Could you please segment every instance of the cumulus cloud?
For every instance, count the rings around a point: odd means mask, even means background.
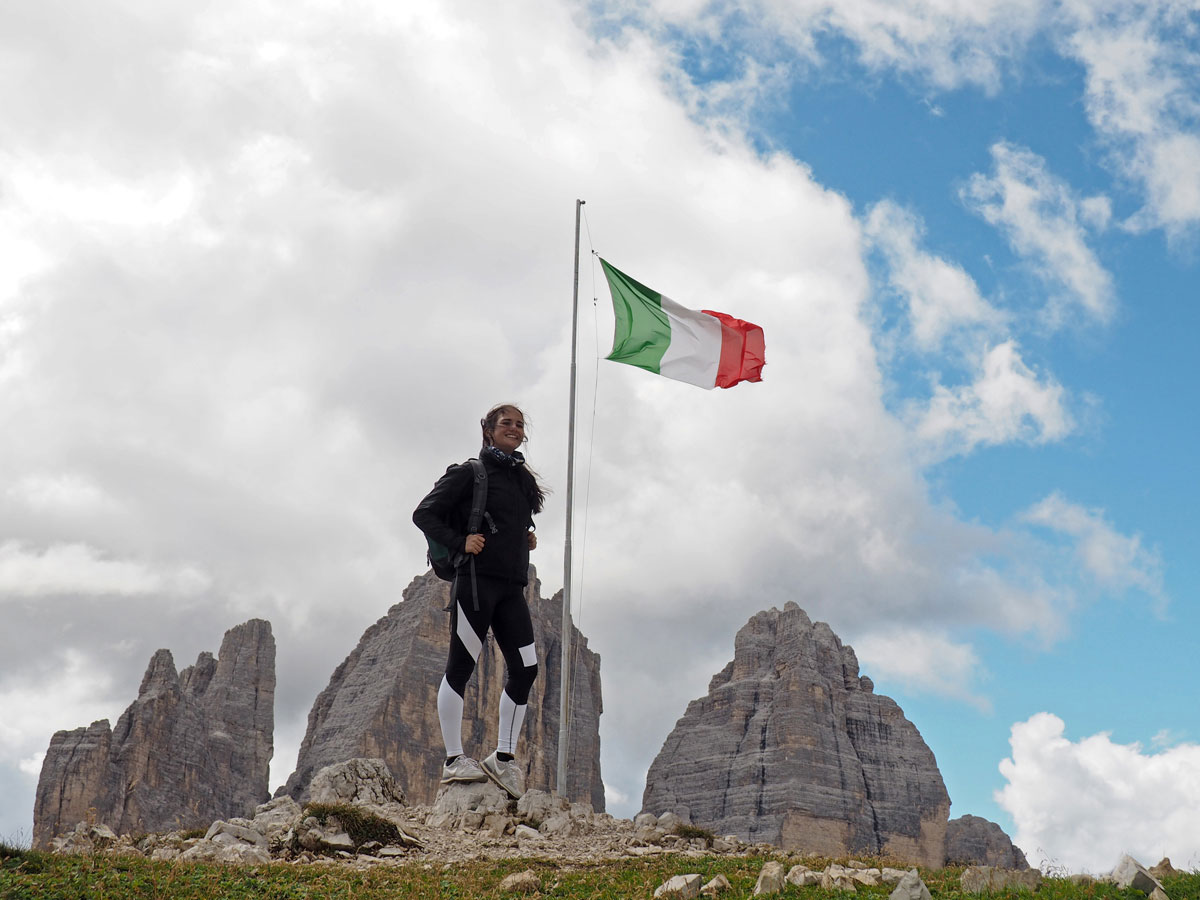
[[[164,4],[76,13],[69,28],[54,5],[0,14],[0,53],[12,68],[0,89],[7,127],[0,142],[0,241],[29,243],[39,264],[0,274],[0,429],[21,439],[0,442],[0,571],[12,593],[0,642],[7,677],[46,673],[45,644],[92,656],[127,704],[150,653],[165,645],[185,660],[250,615],[272,619],[279,648],[278,747],[294,751],[310,705],[333,669],[425,563],[409,512],[445,466],[477,450],[479,414],[500,398],[522,403],[535,424],[528,457],[554,489],[535,559],[551,591],[561,576],[573,200],[582,195],[596,246],[623,269],[692,307],[717,306],[761,324],[769,336],[765,382],[712,394],[585,357],[580,366],[584,452],[592,458],[583,627],[605,662],[604,769],[613,797],[636,803],[645,769],[677,714],[731,655],[732,634],[754,611],[793,599],[840,630],[859,620],[1053,633],[1063,598],[1015,563],[1019,550],[1006,535],[962,521],[931,498],[908,426],[884,405],[884,376],[865,309],[872,291],[852,204],[784,153],[767,153],[681,93],[679,61],[648,33],[591,34],[576,7],[373,3],[285,12],[267,3]],[[1003,343],[988,352],[972,389],[950,396],[930,438],[962,448],[1006,440],[1049,441],[1069,427],[1059,388]],[[933,297],[918,315],[929,338],[984,314],[953,267],[919,251],[901,221],[890,239],[911,285]],[[951,11],[979,35],[1024,18],[1000,3],[925,7],[896,27],[894,48],[952,46],[920,31]],[[599,346],[612,332],[604,295],[585,265],[582,347]],[[18,711],[0,779],[47,744],[47,726]],[[83,694],[62,727],[83,725],[111,707]],[[891,38],[878,5],[861,7],[884,59]],[[947,48],[948,65],[976,65]],[[276,782],[294,760],[276,757]],[[205,603],[188,602],[202,582]]]
[[[991,712],[991,701],[971,689],[971,685],[978,680],[983,666],[972,645],[955,641],[945,634],[931,630],[899,629],[881,633],[872,633],[857,637],[853,646],[863,666],[864,674],[898,683],[910,690],[924,691],[966,702],[983,712]]]
[[[1146,753],[1139,743],[1118,744],[1105,732],[1073,742],[1065,737],[1065,721],[1044,711],[1011,726],[1011,756],[1000,763],[999,770],[1008,783],[995,794],[997,802],[1012,816],[1016,826],[1014,841],[1025,852],[1032,865],[1051,864],[1073,871],[1108,872],[1125,852],[1141,860],[1156,860],[1165,855],[1177,860],[1192,860],[1200,849],[1196,837],[1200,829],[1200,744],[1182,744],[1154,753]]]
[[[1120,533],[1107,521],[1103,510],[1087,508],[1066,499],[1062,494],[1054,492],[1023,513],[1025,521],[1066,535],[1074,541],[1074,552],[1082,568],[1093,581],[1105,589],[1116,592],[1134,590],[1152,597],[1161,610],[1167,601],[1163,586],[1162,561],[1157,551],[1143,547],[1140,535],[1129,536]]]
[[[1061,291],[1046,310],[1048,323],[1058,328],[1067,323],[1070,308],[1079,307],[1092,319],[1102,324],[1110,321],[1116,308],[1112,278],[1088,245],[1086,231],[1080,219],[1096,222],[1097,206],[1093,200],[1081,214],[1081,201],[1065,181],[1049,172],[1042,157],[1025,148],[1002,142],[992,145],[993,174],[974,174],[960,192],[964,202],[991,224],[1003,230],[1015,252],[1030,263],[1041,278]]]
[[[1018,441],[1035,444],[1060,440],[1073,430],[1073,421],[1068,409],[1064,389],[1051,377],[1042,377],[1025,363],[1015,341],[1009,340],[992,347],[984,354],[973,382],[955,387],[937,384],[927,405],[915,412],[915,434],[935,457],[971,452],[975,447]]]
[[[891,201],[881,201],[871,208],[865,221],[865,233],[886,258],[890,272],[890,282],[906,300],[913,338],[920,349],[935,351],[952,332],[972,326],[995,327],[1002,323],[1004,317],[982,297],[975,282],[961,266],[926,252],[921,248],[924,226],[914,213]]]

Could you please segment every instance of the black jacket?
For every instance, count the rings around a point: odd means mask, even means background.
[[[527,482],[530,477],[521,466],[510,466],[485,453],[480,456],[487,470],[488,486],[485,508],[487,516],[479,528],[485,539],[485,547],[475,558],[477,575],[499,578],[525,585],[528,579],[529,551],[527,534],[533,523],[533,510]],[[413,522],[429,538],[453,551],[464,550],[473,491],[473,474],[469,464],[459,464],[450,467],[413,512]]]

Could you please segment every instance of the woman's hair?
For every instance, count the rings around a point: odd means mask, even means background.
[[[499,419],[506,411],[520,415],[527,430],[530,423],[528,418],[517,405],[509,403],[495,405],[480,421],[483,447],[492,446],[494,430]],[[527,465],[521,465],[519,469],[529,501],[534,513],[540,513],[543,509],[545,498],[549,491],[541,484],[538,475]],[[528,440],[527,435],[522,442]]]

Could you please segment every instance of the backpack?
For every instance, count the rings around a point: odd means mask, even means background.
[[[427,537],[427,559],[436,576],[443,580],[453,582],[456,578],[460,567],[469,560],[473,563],[473,557],[461,550],[453,552],[439,543]],[[472,506],[467,524],[467,534],[479,533],[485,513],[484,509],[486,502],[488,478],[486,468],[479,459],[469,459],[466,464],[470,464],[473,474]]]

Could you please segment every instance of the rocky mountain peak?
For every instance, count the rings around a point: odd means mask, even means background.
[[[160,649],[151,658],[136,698],[112,729],[107,720],[53,735],[44,761],[35,798],[33,843],[43,848],[54,835],[77,822],[98,819],[125,834],[202,826],[216,818],[246,815],[268,797],[269,764],[273,750],[273,727],[275,642],[269,624],[255,619],[226,633],[218,659],[203,653],[194,665],[177,674],[170,650]]]
[[[697,825],[750,840],[829,855],[884,853],[925,865],[941,866],[950,802],[934,758],[915,727],[891,699],[874,693],[872,680],[860,674],[857,656],[824,622],[813,622],[797,604],[754,614],[734,639],[734,659],[711,680],[707,695],[691,702],[649,770],[642,808],[651,813],[673,812]]]
[[[171,652],[166,649],[160,649],[154,653],[149,663],[140,685],[138,695],[139,699],[152,699],[164,690],[171,690],[178,691],[180,687],[180,682]]]

